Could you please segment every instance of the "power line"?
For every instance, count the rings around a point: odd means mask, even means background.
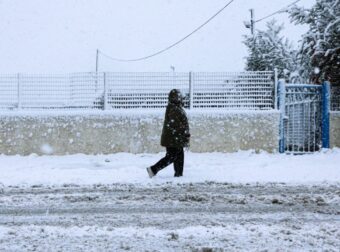
[[[288,8],[293,5],[294,5],[298,2],[302,0],[297,0],[292,3],[283,8],[279,9],[279,10],[274,12],[270,14],[255,21],[255,23],[256,23],[268,18],[280,13],[285,12],[287,8]]]
[[[211,17],[206,21],[195,29],[190,33],[181,39],[165,48],[154,53],[143,57],[131,59],[124,59],[112,57],[98,50],[98,53],[112,60],[117,61],[125,62],[138,61],[144,60],[155,56],[160,54],[174,47],[182,42],[195,33],[206,25],[213,19],[218,15],[225,9],[233,2],[236,0],[231,0],[217,12]]]

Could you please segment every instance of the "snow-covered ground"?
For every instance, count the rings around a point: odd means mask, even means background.
[[[187,183],[205,182],[206,181],[235,183],[264,182],[306,183],[340,182],[340,149],[333,149],[318,153],[305,155],[287,155],[263,153],[256,154],[252,151],[240,151],[236,153],[197,153],[185,152],[184,178],[173,178],[174,171],[172,167],[166,168],[150,181],[148,177],[145,168],[153,164],[163,157],[165,153],[153,154],[138,154],[120,153],[109,155],[85,155],[81,154],[65,156],[39,156],[35,155],[25,156],[10,156],[0,155],[0,183],[7,185],[33,185],[46,184],[51,185],[74,184],[84,185],[89,184],[130,183],[147,184],[154,184],[174,182]]]
[[[153,179],[148,178],[145,168],[162,157],[165,153],[153,154],[137,154],[120,153],[111,155],[27,156],[0,156],[0,251],[245,251],[338,251],[340,244],[340,149],[335,149],[308,155],[288,155],[261,153],[257,154],[251,151],[242,151],[235,153],[186,153],[184,178],[173,178],[173,168],[169,167],[162,171]]]

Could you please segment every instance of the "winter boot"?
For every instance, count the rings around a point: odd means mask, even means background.
[[[154,173],[151,168],[151,167],[147,167],[146,169],[150,178],[151,178],[156,175]]]

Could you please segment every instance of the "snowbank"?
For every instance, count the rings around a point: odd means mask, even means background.
[[[172,166],[167,167],[152,179],[148,178],[145,168],[151,165],[164,155],[164,153],[154,154],[140,154],[120,153],[108,155],[87,155],[81,154],[65,156],[39,156],[35,155],[25,156],[12,156],[0,155],[0,182],[6,186],[23,185],[56,185],[73,184],[82,185],[120,183],[132,183],[148,185],[155,185],[165,183],[192,183],[208,181],[234,183],[278,182],[289,183],[305,183],[340,182],[340,148],[308,155],[295,155],[271,154],[264,152],[257,154],[252,151],[242,151],[235,153],[186,153],[185,160],[184,178],[174,178]]]

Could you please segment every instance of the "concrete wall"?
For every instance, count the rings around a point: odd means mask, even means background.
[[[91,154],[123,152],[140,153],[146,152],[151,153],[165,151],[159,144],[164,114],[164,111],[139,114],[135,112],[117,113],[109,113],[54,115],[29,114],[29,115],[13,113],[0,115],[0,153],[10,155],[14,154],[27,155],[32,153],[61,155],[79,153]],[[279,115],[277,111],[266,112],[236,113],[229,113],[199,112],[189,111],[188,114],[192,136],[190,149],[194,152],[231,152],[250,149],[271,151],[276,151],[278,147]]]
[[[330,144],[332,148],[335,147],[340,147],[340,112],[331,112],[330,115]]]

